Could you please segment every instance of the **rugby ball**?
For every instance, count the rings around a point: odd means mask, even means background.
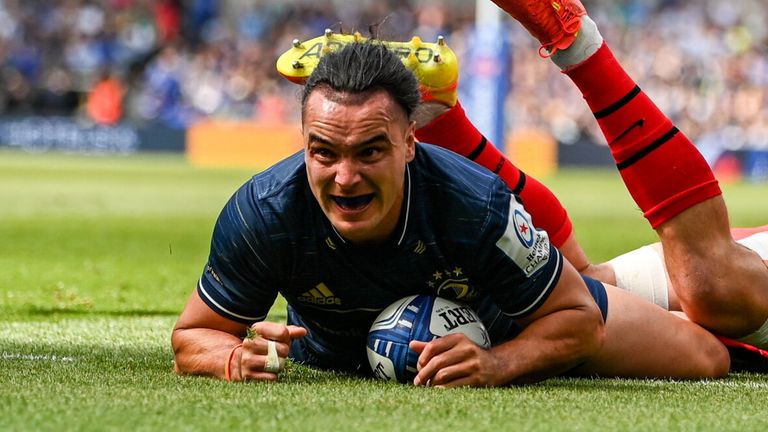
[[[444,298],[427,295],[413,295],[399,300],[383,310],[371,326],[367,340],[367,354],[370,366],[375,377],[379,379],[403,382],[412,382],[417,373],[416,369],[418,354],[409,349],[409,341],[416,340],[428,342],[440,337],[455,333],[462,333],[482,348],[490,348],[490,339],[486,329],[475,312],[467,306]]]

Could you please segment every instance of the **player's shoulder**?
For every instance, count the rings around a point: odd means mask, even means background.
[[[252,194],[254,199],[259,200],[271,199],[276,197],[281,198],[280,195],[302,190],[302,187],[306,185],[306,172],[303,151],[300,151],[294,154],[252,177],[246,185]]]
[[[267,169],[255,175],[239,188],[230,199],[222,211],[220,222],[226,222],[236,228],[241,229],[253,230],[259,227],[270,232],[281,229],[290,229],[293,224],[302,224],[301,220],[294,220],[309,214],[301,207],[306,205],[307,201],[306,197],[311,193],[308,189],[303,154],[299,152],[281,161]]]
[[[472,203],[486,203],[490,199],[503,199],[511,194],[505,183],[496,175],[485,168],[466,158],[451,151],[430,144],[418,143],[415,162],[419,177],[427,187],[437,188],[442,194],[453,195],[457,200]]]

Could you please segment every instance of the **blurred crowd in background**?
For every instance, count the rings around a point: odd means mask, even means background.
[[[474,23],[474,1],[446,0],[282,0],[0,0],[0,115],[75,115],[101,124],[157,122],[173,128],[184,128],[202,119],[213,118],[277,122],[297,121],[297,87],[280,78],[274,70],[275,59],[297,38],[306,39],[320,35],[325,28],[367,33],[371,25],[384,38],[406,40],[415,34],[430,42],[441,33],[461,58]],[[619,58],[639,83],[673,120],[702,146],[729,148],[768,148],[768,12],[765,0],[584,0],[585,4]],[[548,130],[564,143],[598,135],[591,117],[574,86],[551,63],[536,56],[537,45],[517,23],[509,22],[513,47],[512,86],[506,113],[512,130],[535,128]]]

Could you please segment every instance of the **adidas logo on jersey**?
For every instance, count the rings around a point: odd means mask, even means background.
[[[329,288],[324,283],[320,283],[314,288],[309,290],[298,297],[298,300],[302,302],[318,305],[341,305],[341,299],[335,296]]]

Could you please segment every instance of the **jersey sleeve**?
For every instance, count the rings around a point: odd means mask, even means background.
[[[481,255],[479,263],[487,274],[487,286],[494,301],[505,314],[514,318],[521,318],[531,314],[545,302],[557,284],[562,271],[563,259],[560,253],[551,243],[547,232],[536,228],[531,222],[531,217],[514,195],[504,194],[496,194],[495,205],[492,205],[487,226],[484,231],[485,247],[480,247]]]
[[[216,312],[226,318],[247,324],[263,320],[266,316],[275,300],[278,290],[278,283],[273,276],[278,269],[276,263],[276,251],[272,248],[266,228],[267,223],[266,212],[257,206],[246,184],[236,192],[223,209],[215,225],[208,261],[198,284],[198,293],[203,301]]]

